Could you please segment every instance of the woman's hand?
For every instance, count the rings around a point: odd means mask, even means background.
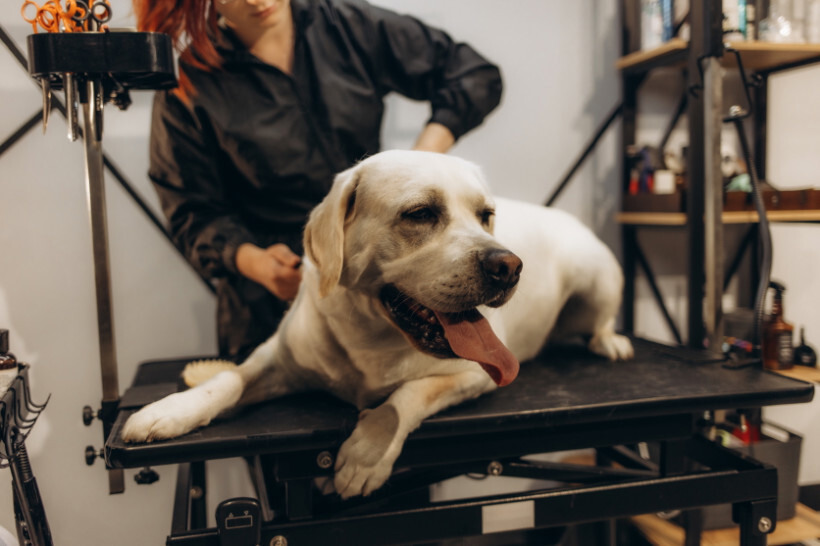
[[[429,151],[443,153],[447,152],[455,143],[455,139],[452,132],[445,126],[439,123],[431,122],[422,130],[415,143],[413,148],[414,150]]]
[[[244,276],[262,285],[277,297],[285,301],[289,301],[295,298],[301,279],[301,258],[287,246],[283,244],[276,244],[264,249],[250,243],[243,243],[237,250],[235,259],[237,270]]]

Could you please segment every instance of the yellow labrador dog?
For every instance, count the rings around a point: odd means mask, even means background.
[[[362,410],[357,425],[338,453],[333,484],[343,498],[371,493],[386,482],[407,436],[427,417],[443,409],[510,383],[518,374],[519,362],[534,357],[551,335],[587,334],[591,351],[614,360],[632,357],[631,342],[613,330],[624,284],[619,264],[606,246],[575,218],[558,210],[491,197],[476,165],[451,156],[425,152],[393,151],[376,154],[337,176],[329,195],[313,210],[305,231],[306,258],[300,291],[277,332],[236,368],[220,372],[198,386],[154,402],[131,416],[122,430],[123,439],[134,443],[175,437],[202,426],[237,405],[250,404],[297,391],[323,388]]]

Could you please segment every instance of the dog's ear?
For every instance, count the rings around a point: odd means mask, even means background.
[[[356,192],[361,174],[359,167],[352,167],[336,176],[329,194],[325,198],[311,213],[304,232],[304,246],[306,254],[316,266],[320,276],[319,296],[324,297],[338,284],[342,271],[344,259],[344,242],[346,221],[352,215],[355,202]]]

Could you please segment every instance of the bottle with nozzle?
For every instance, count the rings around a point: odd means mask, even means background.
[[[794,326],[784,320],[783,295],[786,286],[772,280],[769,285],[775,292],[772,302],[772,311],[770,317],[763,330],[763,362],[765,368],[773,370],[782,370],[792,368],[794,360],[793,341],[793,334]]]

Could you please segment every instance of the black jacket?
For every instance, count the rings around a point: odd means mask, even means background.
[[[209,72],[180,64],[196,90],[188,105],[170,92],[158,92],[154,102],[150,149],[150,176],[157,191],[174,240],[193,265],[207,278],[218,279],[220,352],[227,356],[245,352],[271,335],[285,307],[260,286],[239,276],[233,257],[240,243],[252,242],[263,248],[280,241],[302,253],[301,233],[309,211],[328,193],[334,175],[379,150],[384,98],[390,91],[431,103],[431,121],[446,125],[457,138],[477,126],[500,101],[502,87],[499,70],[466,44],[454,42],[447,34],[408,17],[355,0],[291,0],[296,36],[292,76],[286,74],[251,55],[229,30],[223,29],[215,44],[224,61],[223,69]],[[273,313],[268,319],[255,315]]]

